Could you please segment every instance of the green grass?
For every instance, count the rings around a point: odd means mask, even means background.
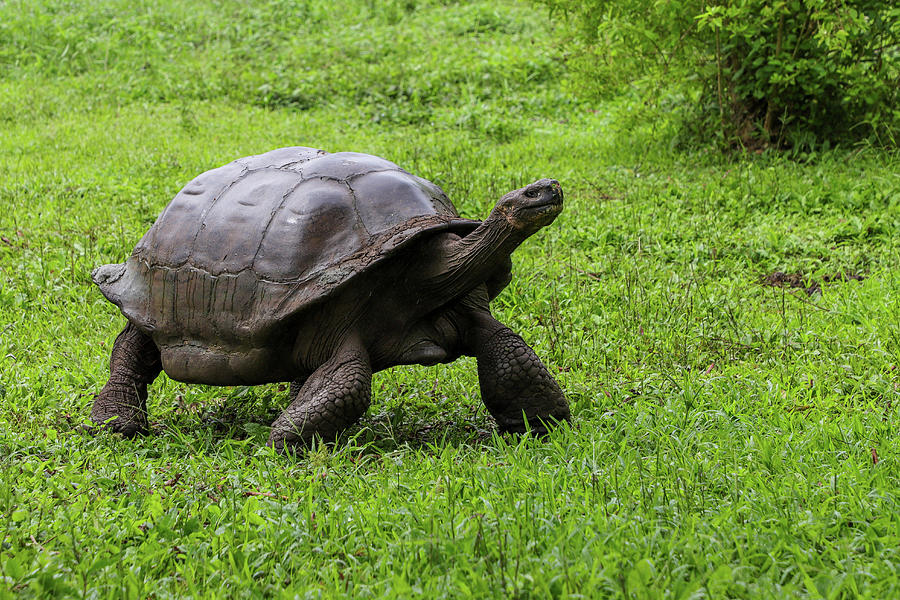
[[[0,597],[355,597],[891,598],[900,595],[900,158],[867,149],[834,151],[802,165],[769,153],[726,160],[707,150],[669,152],[666,120],[634,121],[636,107],[624,101],[588,107],[566,93],[554,26],[541,11],[513,2],[357,2],[340,10],[323,1],[250,3],[8,2],[0,4],[0,566]],[[135,440],[75,433],[104,380],[111,342],[125,321],[89,281],[93,266],[122,260],[176,191],[196,174],[239,157],[289,144],[380,154],[442,186],[464,216],[483,217],[501,194],[539,177],[557,177],[566,191],[566,211],[515,253],[514,281],[492,306],[496,315],[524,336],[556,374],[572,405],[575,422],[546,441],[498,437],[480,401],[473,359],[434,367],[398,367],[375,375],[370,413],[337,444],[299,457],[279,457],[264,446],[268,425],[287,399],[284,387],[216,388],[159,380],[151,387],[152,436]],[[763,285],[777,271],[796,275],[797,288]]]

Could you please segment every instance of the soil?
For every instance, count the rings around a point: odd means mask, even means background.
[[[776,271],[768,275],[763,276],[760,280],[761,284],[774,287],[803,289],[807,294],[811,296],[817,293],[822,293],[821,283],[801,273],[788,273]],[[853,280],[858,281],[865,279],[864,275],[857,272],[847,270],[840,272],[831,274],[827,274],[822,277],[822,283],[827,283],[849,281]]]

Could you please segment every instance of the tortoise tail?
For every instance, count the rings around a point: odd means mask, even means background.
[[[122,263],[117,264],[108,264],[97,267],[92,271],[91,276],[94,283],[98,286],[105,297],[115,304],[120,305],[121,294],[117,290],[116,283],[124,276],[126,269],[126,265]]]

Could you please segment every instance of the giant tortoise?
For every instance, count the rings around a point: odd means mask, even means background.
[[[222,385],[291,382],[290,404],[272,425],[268,444],[280,449],[309,444],[315,437],[328,441],[359,419],[369,407],[372,373],[395,365],[449,363],[461,355],[476,356],[482,399],[501,430],[546,432],[549,425],[570,419],[569,406],[558,384],[524,340],[492,316],[488,304],[511,280],[511,252],[529,236],[553,221],[563,208],[563,195],[557,180],[543,179],[504,195],[483,222],[462,219],[439,187],[377,156],[349,152],[331,153],[304,147],[289,147],[237,160],[196,177],[175,196],[124,263],[100,266],[93,273],[93,280],[129,321],[112,348],[109,380],[92,403],[91,422],[128,436],[147,431],[147,387],[162,370],[177,381]]]

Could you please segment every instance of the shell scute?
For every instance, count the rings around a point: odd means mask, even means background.
[[[222,193],[214,205],[210,207],[198,232],[190,253],[191,264],[213,275],[238,272],[251,266],[260,246],[273,212],[278,210],[284,198],[298,182],[297,174],[273,169],[254,171],[238,181]]]
[[[363,175],[354,179],[351,184],[358,212],[364,226],[371,232],[380,232],[419,216],[429,214],[444,214],[455,217],[455,213],[442,212],[443,206],[435,202],[435,198],[414,179],[403,171],[379,171]]]
[[[217,169],[217,173],[207,172],[195,178],[184,187],[167,206],[136,247],[133,256],[161,265],[176,266],[183,264],[190,258],[199,224],[203,222],[206,214],[223,192],[246,171],[244,167],[234,162]]]
[[[341,182],[325,179],[304,180],[287,195],[282,206],[273,217],[266,230],[252,268],[260,277],[274,281],[295,280],[319,268],[335,264],[365,244],[366,234],[355,211],[349,189]]]

